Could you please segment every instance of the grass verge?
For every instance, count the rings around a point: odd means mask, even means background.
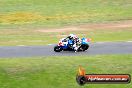
[[[122,73],[125,74],[125,73],[130,74],[132,75],[132,65],[131,67],[132,59],[132,55],[100,55],[96,56],[84,56],[64,57],[44,57],[16,58],[12,58],[0,59],[0,88],[74,88],[80,88],[80,86],[76,83],[75,78],[76,75],[78,70],[78,66],[81,65],[85,68],[86,72],[90,74],[91,73],[105,73],[105,74],[109,73],[118,74]],[[87,85],[83,86],[83,88],[108,88],[132,88],[131,82],[130,84],[100,84],[102,85],[97,84]]]
[[[105,41],[132,41],[132,32],[131,28],[122,28],[124,29],[114,30],[91,30],[81,31],[81,28],[80,31],[76,32],[57,33],[47,33],[39,32],[35,30],[31,29],[4,29],[0,31],[0,45],[3,46],[7,46],[24,45],[41,45],[54,44],[58,43],[59,39],[67,36],[71,33],[73,33],[77,35],[81,38],[84,37],[93,39],[92,40],[92,42]]]

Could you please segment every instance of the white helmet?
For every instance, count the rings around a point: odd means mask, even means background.
[[[70,34],[69,36],[74,37],[74,34]]]
[[[70,34],[69,36],[70,38],[74,38],[76,36],[74,34]]]

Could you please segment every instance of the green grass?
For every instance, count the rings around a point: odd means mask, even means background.
[[[0,0],[0,28],[7,28],[34,27],[56,27],[60,26],[78,24],[96,22],[96,23],[113,21],[122,20],[128,20],[132,19],[132,9],[131,11],[132,5],[132,1],[130,0],[104,0],[60,0],[18,0]]]
[[[67,37],[63,35],[68,35],[72,32],[60,33],[49,33],[37,32],[36,30],[30,29],[4,29],[0,31],[0,45],[3,46],[7,46],[24,45],[41,45],[54,44],[58,43],[59,39],[65,37]],[[100,30],[92,30],[84,31],[74,32],[73,33],[77,35],[81,38],[83,37],[90,38],[93,40],[90,42],[106,41],[132,41],[132,32],[131,28],[123,28],[125,29],[117,30],[118,31],[112,30],[102,30],[102,28],[100,32]]]
[[[132,55],[99,55],[97,56],[84,56],[64,57],[37,57],[31,58],[33,57],[25,58],[14,58],[0,59],[0,88],[80,88],[80,87],[76,82],[75,78],[78,70],[79,65],[83,66],[85,68],[86,72],[86,73],[93,74],[91,73],[108,74],[106,73],[111,74],[131,74],[132,76],[132,65],[131,67],[132,59]],[[132,88],[131,82],[130,84],[100,84],[102,85],[96,84],[91,84],[83,86],[82,88],[127,88]]]
[[[114,21],[127,20],[131,20],[132,18],[132,9],[131,11],[132,5],[132,1],[130,0],[78,0],[29,0],[0,0],[0,44],[1,46],[10,45],[41,45],[57,43],[59,39],[63,37],[63,35],[68,35],[72,32],[61,33],[46,33],[36,32],[37,29],[43,29],[48,30],[49,27],[57,28],[61,26],[71,25],[75,25],[89,23],[102,23]],[[87,31],[85,32],[80,30],[79,32],[73,32],[81,37],[88,37],[92,38],[93,42],[102,41],[127,41],[132,40],[132,33],[131,28],[125,28],[118,30],[114,31],[108,30],[107,31],[100,29],[99,30]]]

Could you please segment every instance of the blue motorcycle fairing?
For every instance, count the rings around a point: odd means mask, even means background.
[[[63,49],[68,49],[69,47],[68,46],[73,44],[73,41],[72,40],[68,40],[68,44],[63,44],[65,45],[60,47]]]

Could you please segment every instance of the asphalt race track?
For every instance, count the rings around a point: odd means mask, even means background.
[[[100,42],[96,43],[92,43],[91,42],[90,47],[87,51],[83,52],[76,52],[76,53],[72,51],[64,51],[57,53],[59,52],[54,52],[53,49],[55,45],[39,46],[0,46],[0,57],[25,57],[40,56],[67,56],[82,55],[92,55],[107,54],[132,54],[132,42]]]

